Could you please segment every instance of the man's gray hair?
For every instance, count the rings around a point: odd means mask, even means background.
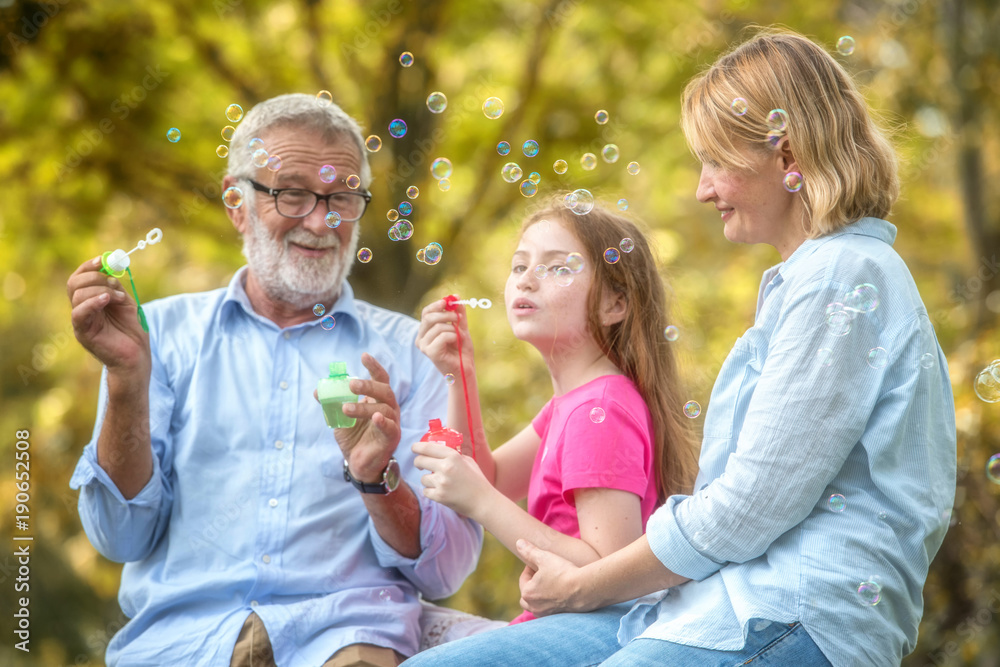
[[[280,127],[291,127],[301,130],[318,131],[326,141],[342,141],[347,139],[354,143],[360,155],[361,171],[360,175],[362,187],[368,189],[371,183],[372,176],[360,125],[333,102],[321,100],[315,96],[299,93],[294,93],[274,97],[255,105],[238,125],[230,143],[227,174],[238,179],[253,179],[257,168],[252,162],[252,153],[248,144],[254,137],[259,137],[269,129]]]

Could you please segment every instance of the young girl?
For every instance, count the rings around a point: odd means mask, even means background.
[[[481,422],[472,346],[463,310],[448,310],[443,299],[424,308],[416,344],[443,373],[466,377],[472,424],[468,423],[463,383],[459,378],[450,386],[448,425],[463,433],[473,459],[437,443],[417,443],[415,465],[430,472],[423,477],[425,495],[479,522],[513,552],[520,537],[539,542],[578,566],[586,565],[625,546],[642,535],[649,515],[668,496],[690,488],[696,461],[683,418],[675,358],[663,332],[668,323],[665,291],[646,240],[635,224],[599,206],[580,216],[567,209],[560,198],[525,219],[505,287],[505,307],[514,336],[533,345],[543,355],[552,379],[554,395],[528,427],[491,453]],[[612,263],[605,260],[605,250],[618,247],[629,238],[635,247]],[[463,369],[459,368],[456,322],[461,332]],[[527,513],[514,503],[528,497]],[[526,611],[514,623],[534,618]]]

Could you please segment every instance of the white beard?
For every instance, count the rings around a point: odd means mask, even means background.
[[[249,269],[268,297],[300,309],[311,308],[317,303],[328,302],[338,295],[352,267],[360,236],[360,225],[355,223],[348,250],[342,253],[339,237],[334,235],[319,237],[300,227],[289,230],[282,239],[276,240],[271,237],[260,220],[254,207],[248,209],[249,226],[243,237],[243,253],[247,260]],[[335,248],[334,252],[319,258],[308,258],[290,250],[289,245],[293,242],[311,247]]]

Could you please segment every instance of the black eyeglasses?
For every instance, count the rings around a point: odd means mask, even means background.
[[[274,197],[276,210],[282,216],[293,218],[303,218],[311,214],[321,200],[326,202],[328,210],[338,213],[344,222],[355,222],[361,218],[371,200],[371,194],[366,191],[355,192],[351,191],[337,192],[322,195],[302,188],[290,188],[272,189],[255,181],[249,180],[255,190],[265,193]]]

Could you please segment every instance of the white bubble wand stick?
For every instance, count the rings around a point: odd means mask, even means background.
[[[147,245],[153,245],[158,243],[162,240],[163,232],[158,228],[153,228],[146,236],[144,240],[138,241],[136,247],[127,252],[121,249],[102,253],[101,260],[102,267],[100,271],[114,278],[121,278],[127,271],[137,307],[138,319],[144,331],[149,331],[147,322],[139,300],[133,278],[130,269],[130,255],[137,250],[145,249]]]

